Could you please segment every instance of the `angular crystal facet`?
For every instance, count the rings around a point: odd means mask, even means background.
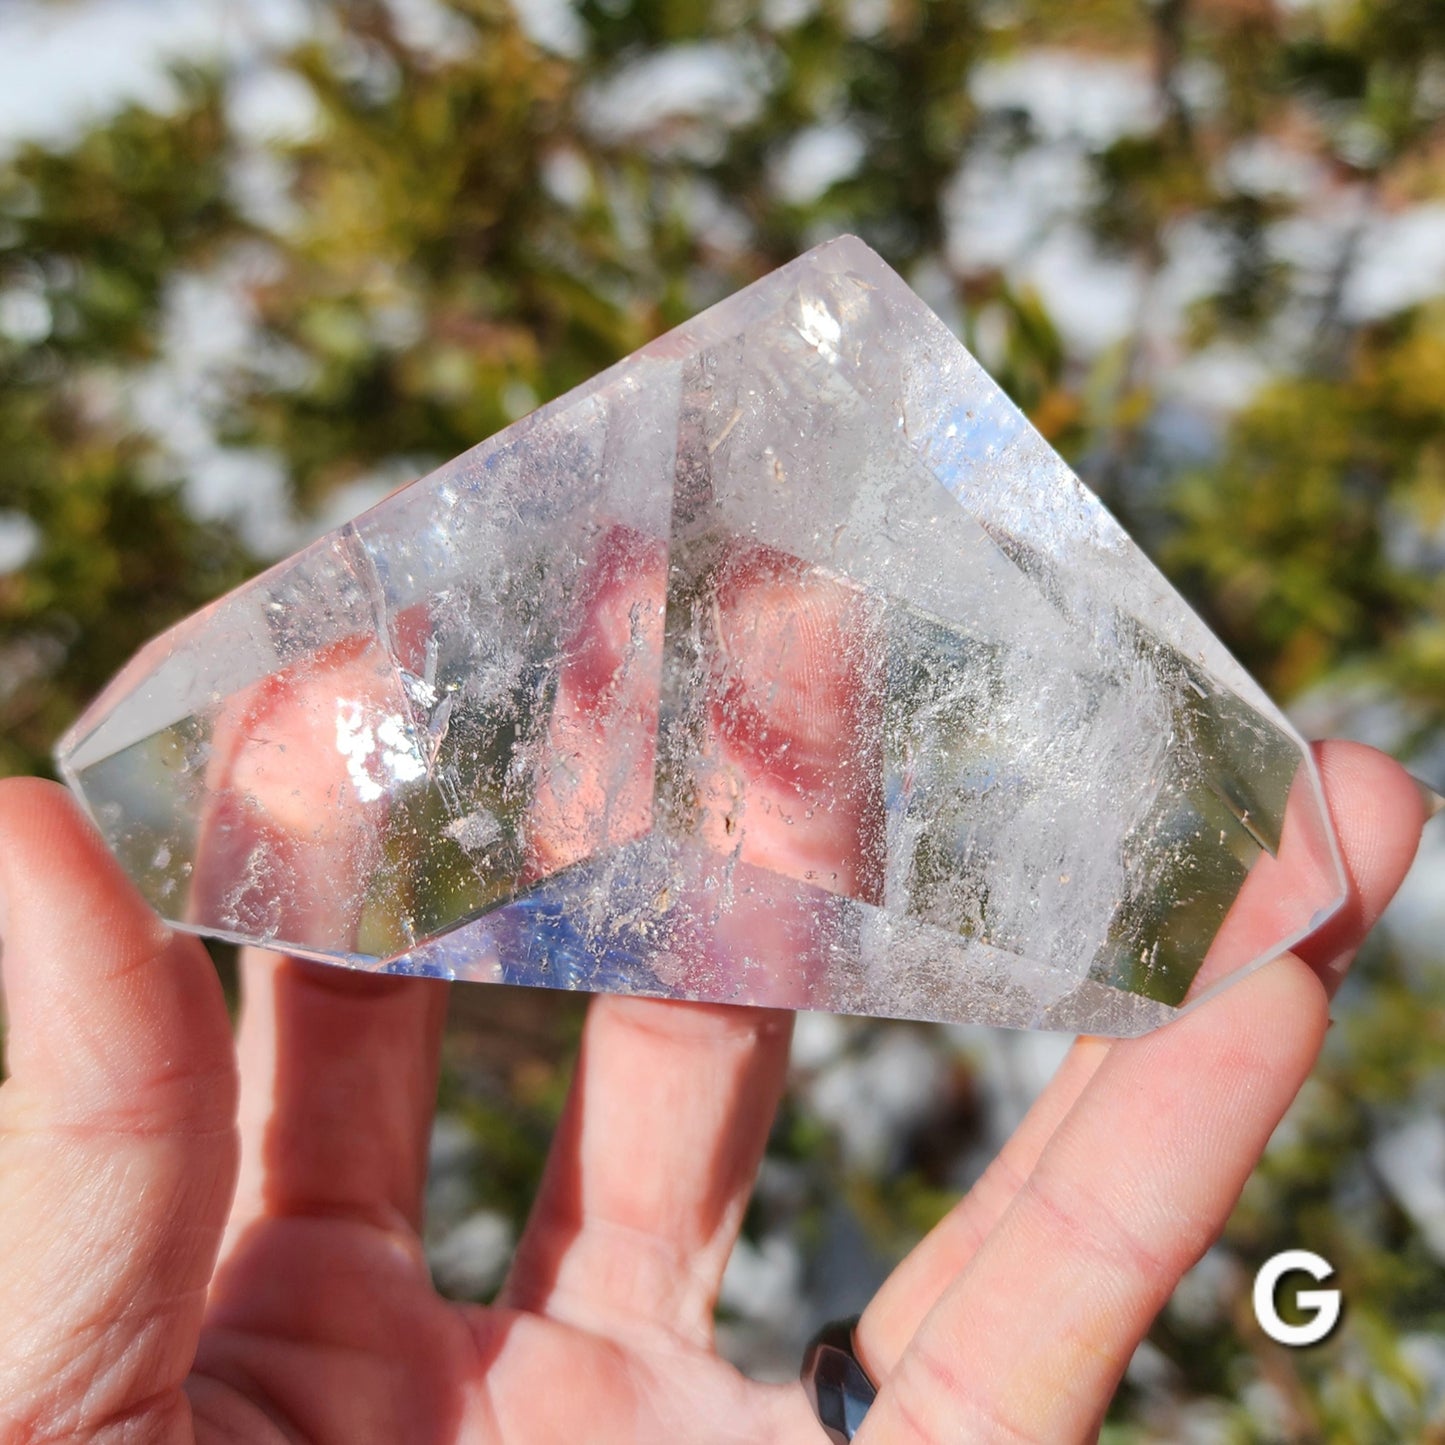
[[[938,320],[869,249],[848,237],[807,254],[393,497],[149,644],[62,741],[59,761],[125,867],[161,913],[183,927],[366,969],[802,1008],[1131,1034],[1169,1020],[1220,981],[1292,945],[1343,901],[1343,872],[1314,762],[1289,724]]]

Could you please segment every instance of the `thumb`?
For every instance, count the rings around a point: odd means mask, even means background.
[[[189,1371],[236,1169],[234,1052],[220,985],[198,940],[172,935],[143,903],[63,789],[32,779],[0,780],[0,939],[11,1076],[0,1090],[0,1440],[121,1435],[158,1440],[190,1435],[188,1407],[180,1387]]]

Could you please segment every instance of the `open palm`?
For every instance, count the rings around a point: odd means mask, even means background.
[[[537,1203],[498,1307],[455,1306],[434,1293],[416,1234],[446,989],[441,983],[362,976],[256,953],[244,961],[245,1011],[237,1040],[200,945],[161,927],[59,790],[27,779],[0,783],[0,909],[11,1077],[0,1093],[0,1440],[479,1441],[491,1445],[676,1445],[739,1441],[816,1445],[824,1439],[798,1387],[750,1383],[713,1353],[712,1310],[783,1082],[790,1028],[786,1013],[611,998],[594,1000],[573,1089]],[[896,1271],[864,1313],[858,1347],[881,1388],[860,1442],[1073,1441],[1092,1439],[1128,1358],[1178,1279],[1215,1237],[1264,1143],[1312,1064],[1325,1027],[1327,991],[1405,872],[1422,813],[1410,779],[1377,753],[1333,744],[1320,758],[1356,891],[1348,909],[1301,953],[1269,965],[1175,1024],[1135,1042],[1082,1040],[986,1177]]]

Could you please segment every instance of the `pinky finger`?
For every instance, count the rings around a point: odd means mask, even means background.
[[[1247,978],[1196,1012],[1149,1036],[1116,1043],[983,1248],[927,1315],[887,1381],[858,1436],[858,1445],[897,1445],[954,1440],[1063,1444],[1093,1439],[1131,1354],[1178,1281],[1221,1230],[1248,1174],[1315,1060],[1327,1021],[1326,995],[1320,981],[1304,963],[1288,955]]]

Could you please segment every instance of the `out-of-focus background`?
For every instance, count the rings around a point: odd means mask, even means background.
[[[0,772],[44,771],[57,733],[137,645],[168,622],[818,240],[854,230],[880,250],[957,331],[1307,732],[1351,734],[1388,749],[1440,783],[1445,750],[1445,5],[1437,0],[215,0],[8,0],[0,9]],[[1132,1366],[1105,1433],[1109,1442],[1445,1441],[1445,835],[1436,834],[1338,1005],[1326,1059],[1274,1140],[1225,1237],[1184,1282]],[[1063,1053],[1059,1038],[807,1016],[800,1019],[792,1085],[724,1291],[723,1348],[749,1371],[782,1378],[821,1318],[856,1310],[893,1259],[974,1179]],[[433,1162],[429,1247],[438,1282],[456,1296],[486,1298],[504,1269],[564,1091],[583,1000],[476,986],[456,989]],[[1326,1344],[1290,1352],[1264,1338],[1248,1307],[1254,1269],[1284,1247],[1309,1247],[1334,1263],[1348,1306]]]

